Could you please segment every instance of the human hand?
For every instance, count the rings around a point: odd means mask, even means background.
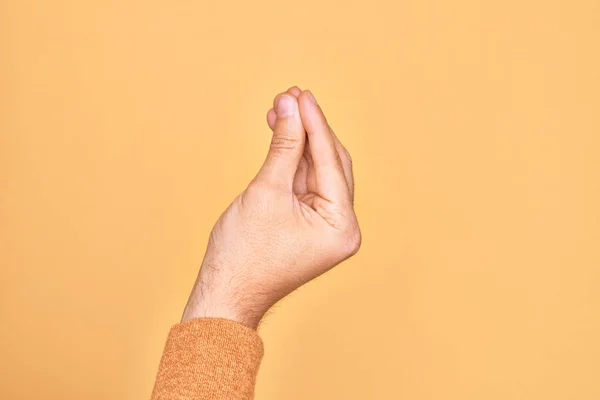
[[[353,207],[354,187],[350,155],[341,144],[330,127],[321,109],[310,92],[293,87],[275,97],[273,109],[269,110],[267,117],[273,136],[267,157],[259,172],[249,185],[223,213],[213,228],[201,269],[183,314],[182,321],[200,317],[216,317],[234,320],[256,328],[262,317],[273,304],[300,286],[325,272],[357,252],[361,242],[361,234]]]

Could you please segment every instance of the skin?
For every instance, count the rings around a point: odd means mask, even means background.
[[[240,322],[255,329],[268,309],[289,293],[355,254],[360,248],[361,234],[353,206],[354,188],[351,158],[329,125],[321,108],[309,90],[303,91],[295,86],[276,96],[267,116],[267,123],[274,133],[265,162],[249,185],[227,208],[213,228],[199,274],[183,314],[182,321],[203,317],[224,318]]]

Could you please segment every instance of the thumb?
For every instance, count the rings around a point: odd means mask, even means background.
[[[306,138],[306,134],[299,113],[299,106],[296,98],[287,94],[281,94],[276,100],[275,108],[276,118],[273,131],[273,135],[267,157],[258,175],[258,178],[289,188],[291,190],[298,165],[303,154]]]

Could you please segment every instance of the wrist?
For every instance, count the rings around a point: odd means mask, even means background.
[[[257,328],[266,310],[262,311],[262,307],[251,307],[247,304],[240,304],[240,301],[228,295],[218,295],[214,293],[195,293],[195,289],[187,303],[184,310],[181,322],[197,318],[220,318],[235,321],[243,324],[253,329]]]

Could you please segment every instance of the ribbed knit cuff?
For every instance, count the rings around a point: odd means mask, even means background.
[[[198,318],[181,323],[172,327],[167,340],[161,361],[152,397],[153,400],[173,400],[222,399],[249,400],[253,398],[256,377],[263,354],[263,344],[256,331],[238,322],[216,318]]]

